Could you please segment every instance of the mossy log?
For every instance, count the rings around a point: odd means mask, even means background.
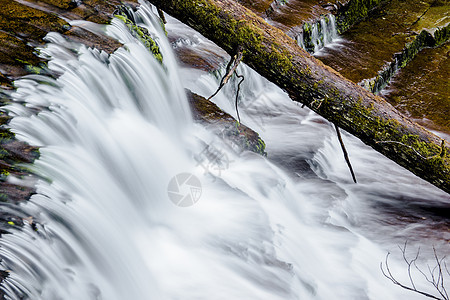
[[[319,61],[298,46],[294,40],[233,0],[149,0],[155,5],[198,31],[216,43],[232,56],[239,45],[244,48],[244,62],[265,77],[286,91],[292,100],[300,102],[328,120],[359,138],[365,143],[415,174],[450,194],[450,167],[449,144],[398,112],[395,108],[384,100],[345,78],[337,72]]]

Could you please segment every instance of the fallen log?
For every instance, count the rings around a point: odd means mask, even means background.
[[[323,117],[357,137],[365,143],[415,174],[450,194],[450,167],[449,144],[403,115],[383,99],[363,89],[313,57],[296,44],[291,38],[233,0],[148,0],[154,5],[192,27],[217,44],[232,56],[240,46],[244,51],[243,61],[260,74],[287,92],[292,100],[301,102]]]

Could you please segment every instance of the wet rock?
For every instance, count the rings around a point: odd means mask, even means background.
[[[182,67],[191,67],[212,73],[228,63],[227,62],[229,56],[224,50],[220,48],[212,42],[206,42],[202,39],[196,39],[197,34],[189,27],[177,22],[175,27],[182,26],[182,30],[178,29],[171,29],[171,25],[167,27],[168,38],[177,57]]]
[[[212,130],[222,138],[226,139],[230,143],[240,149],[240,151],[246,150],[254,152],[262,155],[266,155],[265,150],[265,143],[259,136],[259,134],[246,126],[238,122],[230,115],[223,111],[214,103],[199,95],[195,94],[188,90],[187,91],[187,95],[193,114],[194,119]]]
[[[16,140],[13,134],[3,126],[11,119],[4,113],[0,111],[0,207],[5,203],[6,205],[19,203],[28,200],[35,191],[33,187],[16,184],[8,181],[8,176],[12,176],[19,178],[29,176],[30,172],[24,165],[31,163],[38,157],[39,153],[36,147],[33,147],[23,142]],[[8,227],[12,226],[21,225],[16,221],[21,219],[7,211],[0,210],[0,234],[7,233]],[[2,279],[0,275],[0,281]]]
[[[394,54],[393,58],[391,62],[385,64],[381,71],[379,71],[377,76],[370,79],[365,79],[359,84],[374,93],[379,93],[389,83],[391,79],[396,73],[401,68],[405,67],[423,48],[428,47],[432,47],[437,45],[436,39],[427,30],[423,30],[420,34],[416,36],[412,42],[408,43],[402,51]],[[440,33],[437,30],[436,33]]]
[[[86,30],[81,27],[77,26],[73,26],[71,29],[64,34],[68,39],[78,43],[82,43],[86,46],[99,49],[104,51],[108,53],[112,53],[123,45],[119,42],[106,36],[96,34],[90,31]]]
[[[7,33],[20,39],[27,39],[36,42],[42,42],[42,38],[50,31],[63,32],[67,30],[71,26],[65,21],[52,14],[30,7],[23,5],[12,0],[0,0],[0,25],[1,31]]]
[[[444,27],[449,21],[445,14],[440,13],[441,9],[431,7],[433,2],[432,0],[423,1],[419,0],[409,0],[405,1],[393,0],[387,4],[385,4],[379,9],[371,12],[369,17],[363,21],[352,27],[346,32],[342,36],[344,40],[341,47],[333,49],[328,49],[318,58],[354,82],[360,82],[365,79],[376,77],[386,64],[392,62],[395,53],[401,53],[407,44],[412,43],[421,32],[425,29],[434,35],[433,28]],[[447,11],[449,7],[447,3]]]
[[[39,0],[45,3],[50,4],[62,9],[69,9],[74,8],[78,5],[77,1],[73,0]]]
[[[205,53],[207,55],[200,55],[199,52],[188,47],[178,47],[175,51],[179,59],[182,66],[189,67],[193,67],[197,69],[205,71],[210,72],[216,71],[219,67],[224,64],[223,57],[219,56],[213,52]],[[205,49],[205,51],[209,51]]]
[[[246,7],[259,14],[263,14],[271,5],[274,0],[237,0],[235,1]]]
[[[427,48],[423,50],[407,65],[395,76],[384,97],[398,109],[415,120],[418,123],[424,126],[447,134],[447,140],[450,135],[450,121],[449,117],[450,107],[449,94],[450,96],[450,86],[448,82],[448,77],[450,73],[449,52],[450,54],[450,41],[437,48]]]

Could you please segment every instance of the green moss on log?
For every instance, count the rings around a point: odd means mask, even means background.
[[[229,53],[234,53],[239,46],[243,46],[244,50],[244,56],[243,60],[247,62],[247,57],[251,56],[259,61],[255,63],[267,64],[267,61],[273,62],[277,66],[273,73],[281,73],[286,74],[288,70],[292,69],[292,56],[283,49],[280,44],[274,43],[270,46],[272,51],[267,51],[264,42],[265,33],[257,24],[243,20],[237,20],[230,17],[220,9],[207,0],[194,0],[177,3],[178,10],[185,11],[186,17],[193,13],[203,20],[199,25],[201,31],[207,32],[210,34],[216,34],[218,39],[223,40],[223,48]],[[245,13],[254,17],[258,17],[252,12],[246,9]],[[218,32],[216,28],[222,28]]]
[[[339,125],[346,130],[351,132],[356,124],[361,135],[360,137],[363,141],[368,140],[372,141],[372,147],[398,163],[407,169],[411,169],[414,164],[414,173],[422,178],[427,177],[428,181],[437,186],[447,186],[450,181],[450,157],[448,154],[448,147],[444,140],[440,145],[438,145],[419,132],[416,134],[411,133],[411,130],[395,119],[387,119],[377,116],[374,106],[365,106],[360,98],[356,103],[345,101],[341,104],[341,109],[338,108],[332,109],[333,105],[331,102],[323,104],[323,107],[329,111],[326,113],[333,113],[336,119],[340,119]]]

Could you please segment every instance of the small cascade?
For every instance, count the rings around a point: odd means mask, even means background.
[[[287,4],[288,0],[274,0],[270,5],[268,11],[271,12],[272,12],[277,9]]]
[[[316,53],[321,49],[332,43],[338,36],[336,24],[336,19],[333,14],[329,14],[314,23],[305,23],[302,28],[302,32],[298,35],[296,39],[299,45],[306,50],[311,53]]]

